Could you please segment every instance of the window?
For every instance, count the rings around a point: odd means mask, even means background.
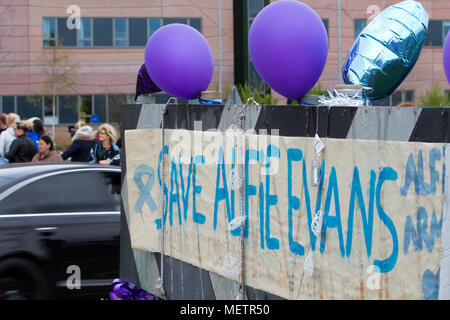
[[[259,75],[254,66],[249,55],[248,54],[247,73],[247,79],[249,84],[251,88],[255,88],[261,93],[266,91],[265,85],[262,79]],[[264,8],[265,4],[265,0],[247,0],[247,28],[248,26],[247,32],[247,36],[250,29],[251,25],[259,12]]]
[[[106,96],[104,95],[94,95],[94,111],[98,118],[99,123],[102,123],[107,122],[106,115]]]
[[[51,47],[55,46],[56,42],[56,18],[43,18],[43,46],[46,47]]]
[[[41,118],[42,116],[42,101],[41,97],[23,96],[17,96],[17,113],[20,114],[21,118],[26,119],[33,117],[37,117]]]
[[[159,93],[154,95],[155,99],[155,104],[166,104],[168,100],[171,96],[167,94],[163,93]]]
[[[447,37],[448,33],[450,29],[450,21],[443,21],[443,42],[444,44]]]
[[[58,97],[59,103],[59,123],[63,123],[65,124],[67,123],[72,124],[76,123],[79,119],[78,118],[78,97],[74,95],[69,95],[65,96],[60,96]]]
[[[180,23],[189,25],[200,32],[202,31],[202,22],[201,18],[103,18],[80,18],[80,24],[79,29],[69,29],[66,24],[67,18],[57,18],[54,17],[50,18],[43,18],[43,48],[54,47],[58,38],[61,45],[67,47],[145,47],[148,40],[151,35],[162,26],[174,23]]]
[[[329,36],[328,37],[329,30],[328,32],[329,28],[329,19],[327,18],[323,19],[322,20],[322,21],[325,27],[327,34],[328,38]]]
[[[160,18],[149,18],[149,36],[150,36],[159,29],[162,25],[162,19]]]
[[[443,38],[444,40],[443,31],[444,33],[442,20],[430,20],[429,22],[427,36],[425,40],[424,46],[438,47],[442,47],[444,42]]]
[[[2,99],[2,112],[7,114],[8,113],[14,113],[15,111],[15,97],[13,96],[3,96]]]
[[[197,31],[202,32],[201,18],[190,18],[188,22],[189,25],[197,30]]]
[[[124,47],[128,46],[128,26],[127,19],[125,18],[115,18],[114,21],[114,46],[119,47]]]
[[[444,90],[445,105],[448,106],[449,106],[450,102],[450,90]]]
[[[93,18],[93,36],[94,46],[101,46],[99,47],[112,46],[113,44],[113,31],[112,27],[113,23],[113,18]]]
[[[57,38],[61,45],[67,47],[76,47],[77,45],[77,28],[71,29],[70,30],[67,26],[67,18],[57,18]]]
[[[108,122],[120,122],[122,118],[122,110],[123,110],[122,106],[127,103],[127,95],[121,94],[115,94],[113,95],[108,95]]]
[[[80,28],[78,31],[78,46],[83,47],[91,47],[92,45],[92,18],[81,18],[80,21]]]
[[[53,104],[52,97],[50,96],[45,96],[44,99],[44,125],[52,125],[53,119]],[[55,96],[55,123],[57,126],[58,122],[58,115],[57,100]]]
[[[38,180],[27,185],[5,198],[0,205],[0,214],[19,214],[42,213],[92,212],[117,211],[117,200],[113,198],[115,190],[107,182],[100,172],[89,171],[87,172],[81,172],[60,174]]]
[[[406,91],[402,91],[402,102],[414,102],[415,100],[415,94],[414,90],[408,90]]]
[[[174,23],[187,24],[188,20],[187,18],[163,18],[163,25],[173,24]]]
[[[254,19],[260,11],[261,10],[264,8],[264,0],[248,0],[248,15],[252,22]]]
[[[355,19],[354,22],[354,38],[356,39],[365,27],[367,23],[367,19]]]
[[[128,22],[129,24],[128,32],[129,46],[141,46],[141,47],[146,45],[148,39],[147,34],[147,19],[145,18],[130,18]]]
[[[80,96],[80,120],[81,120],[85,123],[90,123],[93,109],[92,106],[92,96],[90,95],[86,95],[84,96]]]
[[[107,191],[112,201],[115,211],[120,211],[120,206],[121,184],[121,178],[120,174],[116,173],[104,173],[102,175],[103,177],[103,181],[107,189]]]
[[[399,91],[396,91],[388,97],[384,99],[373,101],[373,105],[378,106],[396,106],[401,103],[406,102],[415,102],[415,91],[413,90],[401,90],[403,91],[397,90]]]
[[[149,37],[161,27],[161,26],[170,24],[175,23],[187,24],[195,29],[200,32],[202,32],[202,22],[201,18],[162,18],[164,19],[156,18],[149,18],[148,21],[148,33]]]
[[[391,96],[391,106],[396,106],[402,102],[402,92],[400,91],[395,91]]]

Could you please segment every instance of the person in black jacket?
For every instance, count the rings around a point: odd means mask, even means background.
[[[85,125],[79,128],[76,132],[72,139],[72,145],[60,156],[65,160],[71,158],[71,162],[88,162],[90,151],[93,146],[96,142],[95,133],[90,126]]]
[[[34,142],[26,134],[28,128],[27,124],[24,120],[20,122],[17,122],[14,128],[14,134],[17,138],[13,141],[10,147],[9,151],[6,155],[6,157],[9,161],[9,163],[30,162],[35,154],[36,154],[36,150]]]

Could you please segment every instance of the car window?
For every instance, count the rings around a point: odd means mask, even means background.
[[[110,185],[106,183],[103,173],[92,171],[86,171],[84,172],[73,172],[60,174],[40,179],[29,184],[8,196],[0,202],[0,214],[53,213],[84,212],[117,211],[116,200],[111,192]]]
[[[103,181],[105,184],[107,188],[109,195],[110,196],[113,203],[114,208],[116,211],[120,211],[120,206],[121,184],[121,178],[120,173],[108,173],[104,172],[103,175]]]

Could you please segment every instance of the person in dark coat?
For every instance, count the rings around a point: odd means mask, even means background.
[[[42,122],[39,118],[35,117],[27,120],[29,124],[29,129],[26,133],[28,137],[34,141],[36,148],[36,152],[39,152],[39,146],[38,142],[41,136],[43,136],[45,133],[44,127]],[[31,125],[31,130],[30,128]]]
[[[25,121],[20,121],[22,122],[17,122],[14,128],[14,134],[17,138],[13,141],[10,147],[9,151],[6,155],[6,157],[9,161],[9,163],[30,162],[35,154],[36,154],[36,150],[34,142],[26,135],[27,130],[28,126]]]
[[[86,125],[79,128],[76,132],[72,139],[72,144],[61,156],[63,160],[70,158],[72,162],[88,162],[89,154],[90,156],[90,151],[93,146],[96,142],[96,136],[94,130],[89,126]]]

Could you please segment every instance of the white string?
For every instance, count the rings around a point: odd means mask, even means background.
[[[254,105],[259,106],[259,102],[258,104],[255,99],[253,98],[255,97],[249,97],[246,102],[244,106],[245,109],[245,106],[249,105],[249,102],[253,102]]]
[[[257,104],[255,100],[251,96],[243,107],[243,112],[239,115],[240,123],[240,127],[242,134],[239,140],[238,154],[240,159],[239,163],[239,167],[240,171],[239,174],[241,179],[240,198],[240,217],[242,222],[240,227],[241,229],[240,235],[241,251],[241,278],[240,293],[239,298],[244,300],[246,295],[245,292],[245,265],[244,242],[244,230],[245,226],[244,203],[244,187],[243,185],[244,181],[243,160],[245,156],[245,137],[243,133],[244,131],[244,122],[245,116],[244,114],[245,106],[247,106],[249,101],[252,101]]]
[[[164,172],[165,174],[164,157],[165,141],[164,126],[165,128],[164,121],[164,117],[167,112],[167,106],[172,100],[176,103],[176,98],[170,97],[166,103],[162,108],[162,118],[161,125],[162,129],[161,134],[162,152],[161,167],[161,178],[162,182],[161,193],[161,228],[160,239],[161,263],[160,261],[161,267],[160,277],[156,283],[156,287],[160,289],[163,297],[165,297],[164,282],[164,253],[165,231],[164,214],[165,208],[164,189],[165,183]]]

